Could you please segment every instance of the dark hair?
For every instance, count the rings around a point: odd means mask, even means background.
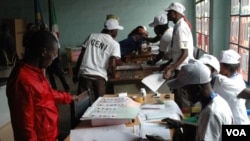
[[[221,64],[228,69],[231,73],[235,73],[239,68],[240,67],[240,63],[236,64],[232,64],[222,63]]]
[[[132,30],[128,35],[128,37],[130,37],[134,35],[138,34],[139,29],[141,28],[145,29],[144,28],[143,26],[138,26]]]
[[[49,50],[51,49],[54,42],[58,42],[57,40],[52,33],[49,32],[44,30],[40,30],[35,32],[29,37],[31,38],[27,39],[28,41],[26,45],[26,47],[28,50],[29,51],[25,52],[25,57],[32,58],[33,58],[39,55],[41,50],[41,49],[45,48]]]

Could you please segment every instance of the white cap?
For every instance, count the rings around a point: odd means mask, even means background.
[[[111,19],[113,18],[109,19],[106,20],[104,25],[105,29],[109,30],[120,29],[118,30],[123,30],[124,28],[124,27],[119,25],[119,23],[117,19]]]
[[[203,54],[199,59],[199,61],[206,65],[210,65],[212,67],[219,73],[220,71],[220,64],[218,60],[215,56],[208,54]]]
[[[210,77],[211,72],[207,66],[198,61],[190,61],[189,63],[181,67],[181,69],[178,74],[176,79],[174,79],[167,81],[167,85],[171,88],[176,89],[176,88],[180,88],[187,85],[198,84],[202,84],[209,83],[211,79],[211,75]]]
[[[167,24],[168,20],[166,14],[161,14],[159,15],[158,15],[154,17],[154,21],[148,25],[151,27],[154,27],[158,25],[163,25]]]
[[[167,11],[172,10],[177,12],[182,15],[184,15],[185,8],[182,4],[177,2],[174,2],[170,4],[169,7],[168,7],[164,10]]]
[[[221,63],[232,64],[236,64],[240,63],[240,58],[241,56],[235,51],[231,49],[227,50],[225,50],[221,52],[220,57],[220,61]]]

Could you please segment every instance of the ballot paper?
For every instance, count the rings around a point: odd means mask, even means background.
[[[94,126],[101,126],[112,125],[123,124],[128,123],[128,121],[134,120],[138,114],[140,110],[141,103],[136,102],[134,101],[129,97],[99,97],[92,105],[92,106],[87,109],[80,119],[81,120],[91,120],[91,125]]]
[[[124,125],[117,125],[100,127],[84,128],[71,130],[70,133],[70,141],[136,141],[140,139],[140,137],[135,135],[132,131],[123,124]]]
[[[145,77],[141,82],[144,84],[150,89],[154,92],[158,92],[157,91],[160,87],[160,86],[167,80],[163,79],[163,74],[161,73],[154,73],[150,75]]]

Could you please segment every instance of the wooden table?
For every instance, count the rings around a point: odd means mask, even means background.
[[[117,66],[116,71],[116,78],[112,78],[108,80],[108,82],[116,84],[127,83],[135,82],[139,82],[145,77],[151,74],[155,71],[159,71],[160,70],[160,66],[152,66],[145,64],[127,64],[129,65],[125,65]]]
[[[80,124],[74,129],[87,128],[92,127],[90,121],[88,120],[84,120],[80,122]],[[174,98],[174,94],[161,94],[160,99],[162,99],[169,100],[173,100]],[[156,99],[158,99],[160,98],[153,98],[151,94],[147,94],[147,99],[146,103],[156,103]],[[138,118],[136,118],[134,122],[130,122],[125,125],[128,127],[133,127],[135,125],[139,125],[140,123]],[[113,97],[117,96],[117,94],[116,94],[108,94],[104,96]],[[70,135],[66,137],[64,141],[70,141]],[[174,133],[174,130],[171,129],[170,131],[172,138]],[[135,96],[140,94],[130,94],[127,96]],[[167,95],[171,96],[167,99],[164,97]]]
[[[156,54],[151,51],[146,51],[148,52],[145,52],[138,54],[134,52],[126,55],[125,54],[124,59],[125,63],[135,63],[142,62],[146,62],[150,60],[153,60],[151,59],[157,55],[158,54]]]
[[[111,93],[118,93],[124,91],[128,92],[129,93],[138,93],[140,88],[141,87],[145,87],[141,82],[142,79],[156,71],[158,71],[160,70],[160,66],[151,66],[146,64],[138,63],[136,64],[126,64],[119,66],[117,66],[116,71],[116,78],[112,78],[108,80],[108,92]]]

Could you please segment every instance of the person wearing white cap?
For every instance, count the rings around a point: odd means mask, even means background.
[[[215,56],[208,54],[203,54],[199,59],[199,61],[208,66],[208,67],[211,71],[211,79],[212,77],[211,83],[212,87],[214,86],[214,82],[216,78],[219,74],[220,70],[220,64],[218,60]]]
[[[169,6],[164,10],[168,12],[167,15],[169,21],[173,21],[175,25],[174,28],[172,39],[171,48],[172,63],[168,66],[165,68],[165,72],[163,77],[166,79],[171,79],[172,76],[173,78],[173,73],[175,74],[174,76],[175,78],[178,73],[178,72],[183,65],[188,63],[189,59],[194,59],[193,52],[194,49],[193,44],[193,38],[192,34],[191,29],[188,23],[184,20],[185,18],[184,14],[185,8],[181,3],[176,2],[169,4]],[[175,100],[177,104],[178,104],[180,108],[187,106],[189,106],[189,103],[184,101],[186,100],[183,98],[183,94],[181,90],[182,89],[174,89],[173,92],[175,95]]]
[[[232,50],[228,49],[230,50],[225,50],[221,52],[221,55],[219,60],[220,62],[220,69],[221,67],[220,74],[222,74],[217,76],[214,82],[214,88],[213,86],[214,91],[220,94],[228,103],[232,111],[234,119],[234,123],[233,124],[245,125],[249,125],[250,123],[249,119],[247,115],[246,103],[246,99],[240,98],[241,94],[247,90],[246,85],[241,74],[237,73],[237,71],[240,65],[240,56],[236,51]]]
[[[190,61],[189,63],[183,66],[175,79],[169,80],[168,79],[167,83],[170,88],[178,88],[182,87],[187,93],[189,99],[192,103],[201,102],[202,109],[199,115],[198,121],[196,125],[196,141],[222,141],[222,125],[229,125],[233,123],[233,118],[231,110],[227,102],[218,94],[214,92],[212,88],[210,83],[211,79],[211,73],[208,67],[203,64],[199,61]],[[179,127],[187,127],[192,125],[179,121],[173,119],[167,118],[162,121],[166,121],[169,126],[174,125],[179,125]]]
[[[173,28],[171,27],[169,27],[168,22],[167,16],[164,14],[160,14],[156,16],[155,17],[153,22],[149,24],[150,27],[154,27],[154,31],[157,36],[161,37],[160,39],[159,52],[155,58],[153,58],[153,60],[147,62],[148,64],[153,65],[161,59],[163,59],[170,60],[171,58],[169,51],[171,43],[173,31]]]
[[[99,96],[103,96],[106,92],[106,82],[108,79],[108,77],[113,78],[115,77],[116,63],[116,59],[120,59],[120,46],[118,42],[114,39],[117,35],[119,30],[123,30],[123,27],[119,25],[118,19],[110,18],[105,21],[103,29],[101,33],[93,33],[89,35],[82,45],[82,50],[76,64],[73,74],[73,80],[76,84],[79,75],[78,91],[77,93],[79,94],[85,90],[87,90],[90,88],[94,88],[94,97],[96,100]],[[93,84],[93,80],[95,80],[94,82]],[[107,75],[110,74],[110,76]]]

